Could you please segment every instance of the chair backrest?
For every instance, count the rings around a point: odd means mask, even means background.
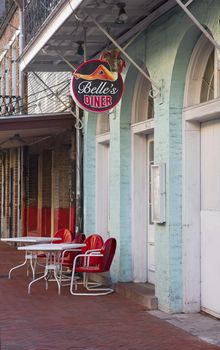
[[[92,234],[86,238],[85,242],[86,246],[82,248],[82,254],[86,253],[87,250],[97,249],[101,249],[101,248],[103,245],[103,240],[101,236],[97,234]]]
[[[115,254],[116,248],[116,239],[114,238],[108,238],[101,249],[101,254],[104,256],[99,260],[101,260],[99,264],[99,271],[101,272],[105,272],[109,271]]]
[[[72,242],[74,237],[73,238],[73,234],[68,230],[69,229],[63,228],[59,230],[54,234],[55,239],[56,238],[58,237],[62,239],[58,241],[56,241],[56,240],[51,243],[68,243]]]
[[[97,234],[91,234],[91,235],[87,237],[84,243],[87,245],[84,247],[82,247],[82,254],[85,254],[88,250],[97,249],[101,249],[103,245],[103,240],[101,236]],[[93,266],[97,265],[98,261],[98,259],[94,257],[90,259],[90,265]],[[82,264],[84,260],[85,259],[82,259]]]
[[[73,240],[73,243],[83,243],[85,240],[86,239],[85,234],[81,233],[80,233],[78,234],[77,234]]]
[[[80,254],[80,250],[79,252],[75,251],[70,251],[68,252],[63,256],[65,256],[64,263],[66,264],[68,263],[70,267],[72,267],[73,261],[75,257],[79,254]],[[72,243],[82,243],[84,242],[86,237],[85,236],[83,233],[81,233],[77,235],[76,236],[73,240]]]

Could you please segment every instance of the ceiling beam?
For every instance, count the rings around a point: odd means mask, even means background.
[[[48,62],[46,62],[42,64],[36,63],[31,64],[24,70],[27,72],[34,72],[32,71],[39,72],[62,72],[73,71],[68,65],[62,62],[63,63],[56,64],[52,64]],[[78,64],[79,63],[75,64],[78,65]]]
[[[14,0],[14,1],[21,9],[23,6],[23,0]]]
[[[74,33],[70,33],[66,34],[64,33],[62,34],[56,34],[50,39],[51,41],[56,40],[60,40],[64,41],[69,40],[73,41],[74,38],[74,42],[81,41],[82,41],[82,35],[75,35]],[[93,43],[100,42],[100,36],[91,36],[93,35],[89,36],[88,41],[89,43]],[[104,34],[103,33],[103,38],[105,38]],[[50,45],[50,43],[47,44]]]
[[[164,4],[150,14],[128,31],[117,39],[118,44],[122,44],[132,37],[133,36],[137,34],[141,34],[148,26],[149,25],[156,20],[161,16],[167,12],[175,6],[176,6],[175,0],[169,0]]]
[[[76,50],[78,47],[78,43],[74,42],[72,42],[70,47],[70,44],[60,45],[50,45],[48,44],[46,49],[46,53],[44,53],[45,58],[47,56],[47,52],[50,56],[50,52],[59,53],[64,53],[64,49],[65,51],[65,53],[69,51]],[[91,44],[93,49],[94,47],[94,51],[95,50],[99,48],[101,43],[102,43],[102,40],[99,40],[99,43],[98,41],[96,46],[94,43],[90,43],[89,41],[86,41],[86,44],[90,46]],[[103,45],[105,45],[105,42],[103,42]]]

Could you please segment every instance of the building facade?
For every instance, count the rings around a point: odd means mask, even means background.
[[[73,231],[75,230],[75,136],[73,119],[64,105],[69,105],[69,97],[68,88],[70,77],[68,73],[56,72],[51,73],[41,72],[36,76],[31,73],[20,72],[18,60],[23,48],[22,25],[21,27],[22,17],[21,10],[14,1],[5,1],[1,8],[0,43],[1,54],[0,59],[0,72],[1,76],[0,93],[0,120],[1,125],[0,146],[0,173],[1,189],[0,198],[1,210],[0,217],[2,237],[26,235],[41,235],[46,236],[52,234],[62,227],[66,227]],[[56,97],[63,98],[63,105]],[[46,86],[40,81],[44,78]]]
[[[124,93],[120,103],[110,112],[101,115],[85,112],[83,121],[84,143],[84,232],[87,236],[94,231],[106,238],[113,235],[117,240],[117,252],[112,271],[112,279],[116,282],[150,283],[154,285],[159,308],[167,312],[197,312],[203,310],[215,316],[220,317],[219,291],[220,285],[218,270],[220,263],[217,248],[219,244],[218,230],[220,225],[219,212],[220,208],[219,195],[219,113],[220,109],[219,94],[219,16],[220,12],[218,0],[200,0],[189,1],[184,5],[180,0],[162,1],[127,1],[125,3],[127,16],[119,19],[120,7],[116,1],[97,2],[95,6],[92,1],[51,1],[51,10],[32,35],[20,58],[20,71],[70,71],[84,60],[79,57],[78,46],[84,42],[85,59],[97,58],[107,48],[117,45],[124,48],[122,54],[126,60],[126,68],[123,73]],[[27,1],[26,14],[30,15],[36,1]],[[165,197],[165,207],[162,206]]]
[[[152,99],[151,85],[127,60],[127,69],[124,75],[125,90],[120,104],[109,117],[109,132],[102,135],[97,131],[100,119],[89,113],[86,120],[85,165],[85,228],[88,233],[102,226],[104,235],[115,235],[120,243],[117,262],[115,264],[114,277],[119,281],[147,282],[155,284],[155,293],[158,299],[159,308],[167,312],[194,312],[203,310],[219,318],[220,310],[217,294],[220,287],[220,283],[216,269],[219,264],[217,248],[219,243],[218,233],[219,221],[218,167],[219,85],[219,51],[178,5],[155,22],[130,45],[126,52],[148,72],[150,76],[161,86],[161,94]],[[166,218],[164,223],[152,223],[153,181],[151,164],[165,165],[166,171]],[[190,6],[190,11],[209,31],[216,42],[220,40],[217,27],[219,10],[218,1],[194,1]],[[104,226],[98,209],[103,206],[104,202],[108,211]],[[96,211],[89,203],[96,202]],[[103,189],[105,196],[98,196]]]

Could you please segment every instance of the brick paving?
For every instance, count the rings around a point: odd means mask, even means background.
[[[24,269],[20,269],[14,272],[10,281],[7,277],[9,268],[23,260],[23,254],[12,247],[0,242],[0,312],[1,350],[101,350],[209,350],[220,350],[218,346],[210,345],[187,333],[149,314],[145,308],[115,293],[107,296],[93,297],[71,296],[67,287],[63,287],[61,296],[57,295],[56,283],[50,282],[47,292],[43,281],[33,285],[31,295],[27,295],[27,287],[29,280]]]

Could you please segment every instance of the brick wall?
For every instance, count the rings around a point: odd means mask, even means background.
[[[4,236],[13,236],[17,235],[18,231],[18,225],[20,201],[19,192],[19,173],[18,162],[19,162],[17,149],[12,149],[6,151],[2,156],[2,161],[0,164],[0,178],[1,214],[1,234]]]
[[[18,189],[19,184],[18,181],[18,149],[13,149],[10,151],[11,163],[10,168],[11,176],[11,180],[10,178],[11,183],[10,187],[11,187],[12,194],[10,195],[11,209],[11,225],[10,230],[11,228],[11,233],[13,236],[17,234],[18,224],[18,210],[19,206]]]
[[[51,208],[52,185],[52,151],[50,150],[44,150],[42,156],[42,207],[45,208]]]
[[[36,154],[31,154],[30,156],[29,154],[28,165],[28,185],[27,202],[28,206],[33,207],[37,207],[38,205],[38,155]]]
[[[74,162],[70,160],[71,138],[69,134],[62,134],[35,145],[29,148],[28,186],[27,211],[27,224],[29,233],[34,234],[35,231],[41,234],[47,235],[58,230],[60,227],[68,227],[73,229],[74,223],[73,212],[71,211],[71,207],[75,203],[74,199],[75,189],[75,182],[71,180],[75,171],[72,167]],[[53,216],[53,223],[51,219]]]

